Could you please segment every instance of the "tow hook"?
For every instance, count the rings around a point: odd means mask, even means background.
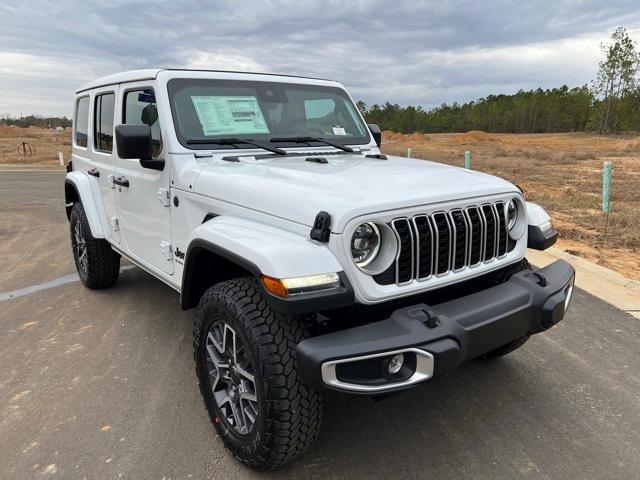
[[[542,275],[536,272],[532,272],[534,273],[532,274],[538,278],[537,284],[543,287],[544,287],[548,286],[548,282],[546,278]]]

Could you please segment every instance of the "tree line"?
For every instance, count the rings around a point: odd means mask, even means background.
[[[45,117],[34,115],[29,115],[27,116],[14,117],[6,116],[0,119],[0,125],[13,125],[24,128],[31,126],[35,126],[43,128],[70,127],[73,121],[66,117]]]
[[[406,133],[418,132],[431,133],[462,132],[470,130],[510,133],[544,133],[590,131],[604,133],[640,132],[640,82],[638,78],[640,67],[640,54],[624,28],[618,28],[612,33],[611,42],[601,45],[603,56],[596,79],[589,85],[571,88],[565,85],[550,89],[521,90],[511,95],[491,95],[472,102],[446,104],[427,110],[419,106],[402,106],[389,103],[368,106],[360,101],[357,106],[369,123],[377,123],[381,128]]]

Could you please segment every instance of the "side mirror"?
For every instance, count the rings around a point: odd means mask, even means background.
[[[378,147],[382,146],[381,145],[382,133],[380,127],[376,124],[367,124],[370,131]]]
[[[116,143],[119,157],[125,159],[139,159],[141,167],[160,171],[163,170],[165,163],[163,159],[153,159],[153,154],[151,130],[149,125],[142,125],[124,124],[115,127]]]

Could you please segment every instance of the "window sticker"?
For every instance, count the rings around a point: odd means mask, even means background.
[[[339,135],[343,136],[346,135],[346,131],[344,127],[338,126],[333,126],[332,128],[334,136],[335,135]]]
[[[256,97],[252,96],[190,96],[205,136],[213,135],[236,134],[269,133],[265,120]]]

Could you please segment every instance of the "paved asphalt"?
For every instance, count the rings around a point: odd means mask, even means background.
[[[114,289],[91,292],[76,281],[0,303],[0,478],[130,479],[349,478],[618,479],[640,479],[640,322],[632,317],[578,290],[569,316],[554,329],[531,339],[523,348],[505,358],[489,362],[471,362],[444,379],[380,402],[337,394],[327,397],[323,430],[317,444],[306,456],[277,472],[259,475],[241,466],[227,455],[209,422],[196,385],[190,341],[193,313],[180,311],[177,293],[136,268],[124,272]],[[0,293],[50,281],[73,271],[63,199],[63,172],[0,172]]]

